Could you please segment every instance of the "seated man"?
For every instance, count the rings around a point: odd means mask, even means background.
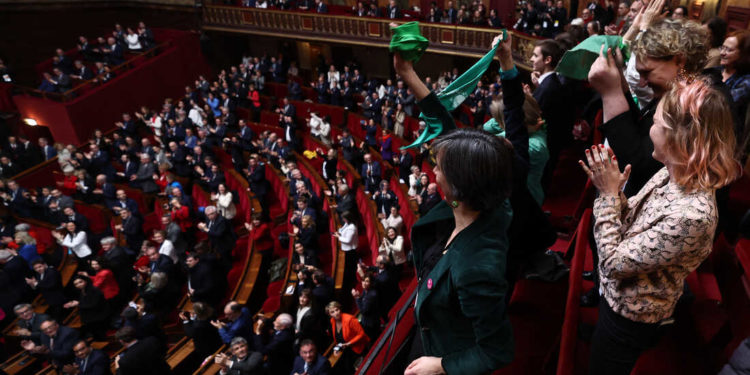
[[[19,337],[23,340],[30,340],[39,346],[41,343],[41,336],[42,332],[41,325],[44,321],[51,319],[47,314],[37,314],[33,309],[33,305],[26,303],[22,304],[19,304],[14,307],[14,312],[18,318],[17,324],[17,328],[13,330],[13,334]]]
[[[235,301],[231,301],[225,306],[224,311],[225,319],[221,320],[215,320],[211,321],[211,324],[218,329],[219,334],[225,344],[230,344],[235,337],[240,336],[249,337],[253,323],[251,314],[248,308],[244,307]]]
[[[263,355],[258,352],[249,351],[248,343],[246,339],[242,337],[235,337],[231,342],[232,357],[223,353],[217,354],[214,359],[215,363],[221,366],[220,375],[249,375],[261,373],[263,361]]]
[[[331,372],[331,366],[327,359],[318,353],[315,343],[311,340],[307,339],[300,342],[299,355],[295,358],[292,371],[292,375],[329,375]]]
[[[58,367],[71,363],[73,359],[73,347],[79,338],[79,334],[75,329],[65,326],[61,326],[54,320],[50,318],[41,323],[41,327],[40,346],[29,340],[24,340],[21,344],[24,349],[49,361],[55,366]]]
[[[111,374],[110,369],[110,363],[109,356],[100,350],[94,349],[88,344],[86,340],[78,340],[73,347],[73,352],[76,357],[74,363],[63,366],[63,373],[69,374],[88,375],[107,375]]]

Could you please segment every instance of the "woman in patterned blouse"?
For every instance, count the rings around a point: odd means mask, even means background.
[[[740,173],[739,163],[734,159],[735,143],[732,118],[727,98],[705,81],[697,79],[691,83],[677,82],[658,104],[649,134],[654,146],[653,157],[664,165],[635,196],[627,200],[621,191],[630,173],[630,164],[621,174],[614,151],[601,145],[585,151],[588,163],[579,162],[600,193],[594,204],[594,235],[598,249],[602,299],[597,326],[591,342],[590,374],[629,374],[640,354],[658,340],[661,326],[670,323],[676,303],[683,291],[684,280],[710,253],[718,217],[714,192],[733,181]]]

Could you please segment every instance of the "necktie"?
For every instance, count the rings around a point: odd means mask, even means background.
[[[50,348],[48,349],[52,350],[54,347],[54,339],[55,339],[54,337],[50,337]]]
[[[304,373],[307,373],[309,368],[309,365],[306,361],[304,364]]]
[[[85,372],[86,367],[88,358],[88,356],[82,361],[81,370],[82,373]]]

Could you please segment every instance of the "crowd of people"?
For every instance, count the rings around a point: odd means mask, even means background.
[[[709,255],[715,231],[738,232],[726,218],[726,186],[736,179],[746,155],[750,33],[742,30],[726,34],[726,23],[714,18],[703,26],[687,19],[684,7],[663,18],[664,0],[651,0],[586,7],[581,21],[568,24],[561,4],[528,2],[517,28],[552,37],[536,42],[531,59],[531,83],[525,85],[512,59],[509,39],[495,41],[501,71],[486,73],[467,97],[472,119],[458,117],[469,129],[460,129],[435,95],[461,76],[457,70],[424,79],[397,53],[394,59],[395,76],[382,80],[366,78],[357,62],[319,62],[315,81],[310,83],[318,102],[361,113],[365,120],[340,128],[324,115],[298,113],[293,101],[303,99],[300,72],[287,55],[247,57],[212,80],[200,76],[180,99],[166,99],[161,107],[123,114],[110,135],[97,130],[85,147],[53,145],[41,137],[36,145],[23,136],[9,138],[0,157],[1,201],[15,216],[0,217],[0,309],[19,318],[13,335],[21,337],[22,349],[70,372],[96,366],[108,372],[108,357],[80,338],[103,340],[111,331],[127,350],[114,361],[122,374],[166,373],[167,337],[161,328],[185,294],[193,307],[178,314],[186,335],[194,341],[196,356],[219,365],[223,374],[329,374],[332,370],[321,353],[332,343],[340,358],[335,371],[349,375],[380,333],[398,296],[401,273],[414,264],[420,293],[414,306],[421,339],[414,342],[406,374],[489,372],[512,361],[512,339],[506,306],[521,272],[555,241],[556,234],[541,206],[561,154],[592,134],[576,134],[574,123],[594,124],[597,112],[602,114],[601,134],[608,144],[586,149],[581,165],[600,194],[594,203],[594,287],[580,302],[600,308],[589,371],[596,374],[627,373],[672,318],[686,278]],[[268,318],[235,301],[226,302],[227,274],[236,265],[235,246],[246,231],[263,260],[260,275],[265,274],[279,247],[293,249],[288,260],[296,276],[292,303]],[[555,71],[566,50],[601,31],[621,35],[633,54],[628,60],[618,48],[603,51],[588,72],[589,86]],[[23,169],[56,156],[62,173],[55,184],[28,191],[11,178]],[[65,286],[57,268],[61,254],[42,247],[39,234],[22,219],[37,218],[54,226],[52,237],[77,263],[77,272]],[[415,139],[431,125],[421,121],[419,131],[409,135],[404,121],[420,112],[441,122],[444,135],[411,151],[394,149],[393,137]],[[359,189],[373,202],[385,234],[376,249],[360,249],[363,218],[355,197]],[[279,238],[271,237],[273,194],[266,168],[279,170],[291,204]],[[323,145],[308,154],[324,159],[317,173],[326,184],[317,192],[295,156],[308,132]],[[335,295],[333,279],[320,259],[330,235],[345,254],[343,297]],[[261,212],[239,210],[239,194],[249,193],[228,188],[223,166],[230,165],[245,179]],[[79,203],[104,206],[115,222],[94,233],[90,220],[79,212]],[[484,18],[482,3],[455,10],[450,2],[446,10],[430,8],[431,18],[458,22],[469,13]],[[287,84],[288,96],[269,109],[260,104],[266,80]],[[424,220],[406,228],[401,212],[410,202],[399,201],[395,190],[404,188]],[[256,131],[242,114],[245,109],[256,122],[264,110],[278,115],[277,131]],[[198,206],[191,198],[194,188],[208,193],[210,205]],[[60,324],[74,311],[81,319],[80,331]],[[30,303],[36,295],[43,295],[47,311],[38,315]],[[363,264],[361,254],[379,254],[371,267]],[[399,186],[384,178],[384,168],[392,169]],[[152,211],[161,213],[157,223],[145,224]],[[338,169],[341,156],[354,170]],[[436,165],[431,174],[421,168],[427,161]],[[351,133],[355,127],[366,135],[360,141]],[[224,343],[229,352],[211,356]],[[81,50],[94,52],[83,37]],[[321,2],[302,6],[321,11]],[[330,228],[331,215],[342,225]],[[352,171],[362,177],[352,185]]]
[[[52,59],[52,72],[43,72],[43,79],[37,90],[45,92],[52,92],[65,93],[76,85],[91,80],[103,83],[108,81],[115,77],[114,68],[125,62],[126,58],[125,52],[136,53],[145,51],[157,46],[152,30],[146,26],[144,22],[140,22],[136,28],[126,27],[116,23],[110,36],[97,37],[95,42],[90,42],[88,38],[80,35],[76,43],[77,49],[76,54],[69,54],[61,48],[57,48]]]

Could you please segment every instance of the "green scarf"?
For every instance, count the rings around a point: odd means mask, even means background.
[[[588,74],[593,63],[600,55],[602,45],[605,45],[604,51],[610,48],[614,51],[617,48],[621,49],[625,61],[629,60],[629,51],[626,45],[622,41],[622,37],[618,36],[602,35],[596,35],[588,38],[564,54],[556,69],[557,72],[564,76],[579,80],[588,80]]]
[[[476,87],[479,80],[488,68],[494,57],[496,52],[497,46],[493,48],[475,64],[459,77],[448,85],[441,93],[437,94],[438,99],[448,112],[455,110],[473,91]],[[437,137],[442,133],[443,129],[442,123],[437,118],[429,117],[421,112],[420,117],[426,124],[426,128],[412,144],[402,148],[408,148],[417,147]]]

